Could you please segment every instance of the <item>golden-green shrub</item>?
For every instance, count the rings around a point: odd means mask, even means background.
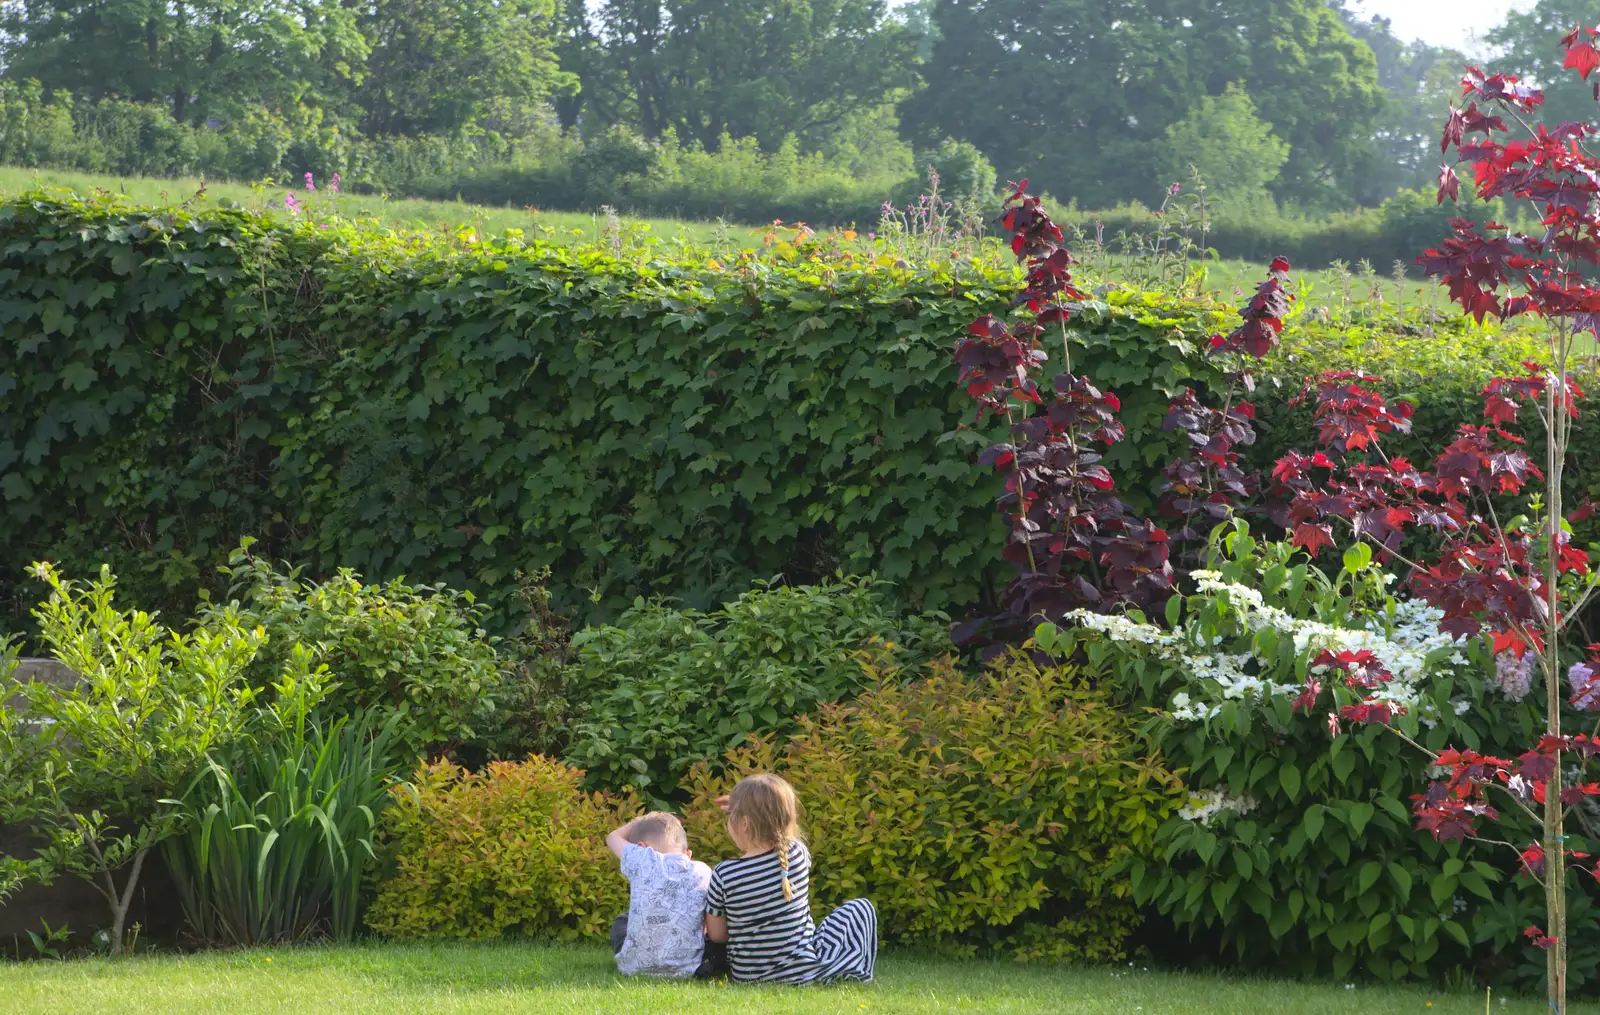
[[[367,915],[367,924],[378,933],[401,938],[480,938],[512,933],[568,940],[605,937],[612,918],[626,911],[629,890],[604,842],[605,834],[639,812],[634,796],[583,792],[582,771],[538,755],[524,762],[495,762],[477,775],[447,762],[423,766],[412,783],[395,788],[396,802],[385,811],[383,822],[387,856],[392,868]]]
[[[927,678],[905,685],[880,671],[877,684],[848,704],[831,705],[801,723],[801,732],[780,755],[766,742],[730,751],[725,776],[699,764],[685,781],[694,799],[686,818],[692,847],[702,856],[731,855],[732,846],[715,799],[745,774],[775,770],[794,784],[805,810],[804,823],[815,861],[812,899],[819,913],[851,897],[864,896],[875,902],[884,941],[930,944],[962,951],[993,948],[1018,956],[1097,961],[1119,958],[1138,919],[1126,877],[1117,872],[1129,857],[1150,855],[1154,834],[1180,798],[1180,783],[1140,744],[1134,717],[1118,709],[1081,674],[1012,656],[973,679],[946,662],[933,665]]]

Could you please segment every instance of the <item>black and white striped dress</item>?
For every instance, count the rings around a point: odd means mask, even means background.
[[[788,871],[793,897],[784,899],[776,851],[724,861],[715,867],[706,898],[706,913],[727,918],[729,959],[732,980],[804,984],[821,982],[872,981],[877,947],[877,916],[871,902],[864,899],[849,900],[814,926],[809,905],[810,854],[803,843],[791,842],[788,853]]]

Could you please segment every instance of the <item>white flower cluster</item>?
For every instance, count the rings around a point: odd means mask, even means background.
[[[1429,674],[1429,657],[1450,650],[1443,663],[1447,666],[1461,666],[1467,661],[1450,636],[1438,630],[1442,612],[1417,600],[1397,599],[1392,619],[1377,618],[1372,629],[1338,626],[1314,620],[1296,618],[1279,608],[1266,605],[1258,589],[1224,581],[1218,571],[1193,571],[1200,593],[1226,596],[1241,625],[1241,634],[1270,629],[1291,640],[1297,653],[1315,655],[1323,651],[1372,651],[1394,677],[1372,697],[1408,709],[1417,707],[1422,683]],[[1251,670],[1256,659],[1252,654],[1219,651],[1222,635],[1207,638],[1197,630],[1181,628],[1172,632],[1122,616],[1076,611],[1068,616],[1079,627],[1097,631],[1114,641],[1138,643],[1152,648],[1153,654],[1194,677],[1215,684],[1223,701],[1300,693],[1299,683],[1276,683]],[[1189,693],[1179,692],[1170,703],[1171,715],[1180,721],[1202,721],[1218,714],[1220,702],[1195,702]]]
[[[1227,794],[1219,787],[1204,792],[1191,794],[1188,803],[1177,812],[1184,820],[1195,821],[1208,826],[1216,815],[1223,811],[1231,811],[1241,817],[1256,808],[1256,801],[1247,795],[1231,796]]]

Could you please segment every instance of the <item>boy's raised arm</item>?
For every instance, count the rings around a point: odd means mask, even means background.
[[[619,828],[614,830],[607,835],[605,841],[607,846],[614,855],[620,858],[626,846],[631,843],[627,835],[635,822],[631,820]]]

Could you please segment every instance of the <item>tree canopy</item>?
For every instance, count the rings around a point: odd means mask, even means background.
[[[1335,12],[1317,0],[936,0],[930,16],[938,35],[923,73],[928,86],[905,105],[905,122],[920,134],[949,133],[978,145],[1005,174],[1030,177],[1059,198],[1074,198],[1087,207],[1152,196],[1148,174],[1129,173],[1128,166],[1148,161],[1171,127],[1209,96],[1219,96],[1236,81],[1256,97],[1259,115],[1290,148],[1280,181],[1281,192],[1333,201],[1360,167],[1382,99],[1372,50],[1352,37]]]
[[[894,91],[914,81],[912,39],[899,23],[889,20],[885,0],[604,0],[597,13],[605,54],[603,65],[590,70],[595,77],[614,72],[626,81],[639,127],[652,138],[670,130],[714,149],[722,136],[755,137],[770,150],[790,134],[817,136],[848,120],[854,112],[879,105]]]
[[[1532,8],[1525,12],[1510,10],[1502,24],[1488,35],[1488,42],[1501,52],[1494,62],[1496,69],[1511,72],[1532,79],[1545,88],[1541,119],[1548,124],[1576,121],[1594,122],[1597,117],[1597,106],[1591,87],[1570,72],[1562,72],[1563,50],[1552,41],[1581,25],[1593,28],[1600,20],[1600,0],[1539,0]]]
[[[169,106],[175,120],[193,123],[238,112],[245,105],[340,104],[341,95],[358,77],[370,50],[351,7],[331,2],[298,3],[286,0],[7,0],[3,8],[4,41],[0,45],[7,77],[39,80],[47,91],[63,90],[90,99],[116,97]]]
[[[909,0],[493,0],[0,0],[0,77],[78,106],[114,100],[152,107],[193,128],[236,125],[312,166],[318,137],[544,137],[561,130],[640,151],[673,142],[714,152],[730,137],[772,154],[790,143],[848,165],[857,178],[902,178],[914,155],[960,141],[992,161],[1002,180],[1030,178],[1037,189],[1088,208],[1161,200],[1162,190],[1194,163],[1218,193],[1268,195],[1293,212],[1377,204],[1402,189],[1426,186],[1438,168],[1432,148],[1467,55],[1398,38],[1387,20],[1352,11],[1349,0]],[[1590,90],[1557,73],[1562,50],[1552,41],[1578,24],[1600,24],[1600,0],[1540,0],[1527,12],[1512,11],[1490,36],[1496,67],[1550,83],[1547,121],[1597,118]]]

